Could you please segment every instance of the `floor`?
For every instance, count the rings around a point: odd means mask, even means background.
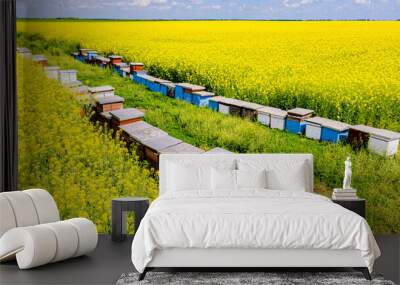
[[[128,238],[126,241],[119,243],[112,242],[110,236],[106,235],[100,235],[97,248],[93,253],[88,256],[81,257],[29,270],[18,270],[15,262],[4,263],[0,265],[0,285],[24,284],[115,284],[121,274],[125,272],[130,272],[135,271],[130,260],[130,249],[132,238]],[[400,235],[384,235],[375,237],[382,252],[382,256],[375,262],[375,272],[382,274],[388,279],[393,281],[398,284],[400,283]]]

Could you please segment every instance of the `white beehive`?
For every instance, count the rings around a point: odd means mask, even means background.
[[[32,58],[32,54],[29,49],[24,47],[19,47],[21,48],[17,48],[17,52],[22,55],[25,59],[30,59]]]
[[[59,67],[57,66],[47,66],[49,67],[44,67],[44,70],[48,78],[53,79],[58,79],[58,75]]]
[[[111,86],[100,86],[96,87],[93,87],[88,89],[89,94],[95,99],[97,99],[101,97],[110,97],[115,95],[114,92],[114,88]]]
[[[257,115],[257,120],[261,123],[270,127],[270,128],[284,130],[285,128],[285,123],[287,115],[287,112],[277,108],[269,107],[264,107],[257,110],[258,116]]]
[[[224,97],[220,97],[218,101],[219,103],[219,112],[225,114],[229,115],[231,113],[230,110],[231,104],[233,103],[233,99],[228,98]]]
[[[316,140],[320,140],[321,138],[322,129],[322,125],[316,122],[307,120],[306,129],[305,133],[306,137]],[[316,117],[314,118],[318,118],[320,117]],[[312,119],[314,119],[313,117]]]
[[[379,129],[363,125],[351,126],[350,131],[351,135],[349,135],[350,140],[354,140],[355,137],[360,137],[360,135],[365,134],[369,135],[368,145],[368,149],[373,152],[382,155],[387,156],[391,156],[395,155],[398,151],[399,142],[400,138],[400,133],[382,129]],[[352,143],[352,141],[349,142]]]
[[[257,110],[257,118],[258,122],[262,124],[267,126],[271,126],[271,114],[284,114],[282,110],[277,108],[269,107],[264,107]],[[275,122],[275,124],[276,126],[278,122]]]
[[[77,71],[75,70],[58,70],[58,79],[61,84],[67,84],[72,83],[76,81],[77,81]]]

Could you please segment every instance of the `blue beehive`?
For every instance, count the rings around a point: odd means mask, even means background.
[[[145,83],[145,77],[148,76],[147,73],[142,71],[143,72],[134,72],[133,75],[133,81],[137,82],[136,83],[144,85]]]
[[[324,118],[318,117],[314,117],[306,120],[306,128],[305,133],[307,137],[312,139],[335,143],[342,140],[347,140],[350,125],[345,123]]]
[[[208,107],[214,111],[219,111],[219,105],[220,101],[224,98],[221,96],[218,96],[210,98],[208,103]]]
[[[79,53],[76,59],[82,62],[86,61],[85,60],[86,55],[87,57],[87,52],[91,50],[90,49],[82,48],[80,50],[79,48]]]
[[[157,78],[155,78],[154,83],[153,91],[156,92],[161,92],[162,94],[161,88],[161,84],[169,84],[173,83],[171,81]]]
[[[306,125],[305,120],[311,118],[314,111],[312,110],[300,108],[297,108],[290,110],[287,112],[288,116],[286,122],[286,130],[293,133],[298,134],[304,134]]]
[[[149,89],[154,92],[157,92],[157,88],[158,84],[155,83],[156,78],[152,76],[148,75],[142,75],[141,77],[143,81],[143,84]]]
[[[195,85],[188,83],[178,83],[177,85],[176,83],[175,94],[175,98],[179,99],[180,100],[184,100],[188,102],[188,103],[192,103],[192,98],[193,98],[192,94],[193,92],[204,91],[206,88],[202,86]]]
[[[192,104],[198,106],[203,107],[207,107],[209,104],[210,97],[211,98],[215,96],[215,94],[210,92],[204,91],[199,91],[197,92],[193,92],[192,95]]]
[[[71,52],[71,56],[75,59],[77,59],[79,55],[79,53],[77,52]]]
[[[122,78],[123,76],[123,69],[128,67],[129,66],[125,63],[121,62],[122,63],[115,63],[113,66],[114,71],[118,73]]]
[[[176,97],[175,96],[175,84],[171,82],[164,82],[160,83],[160,91],[163,95],[168,96],[172,98]]]
[[[90,63],[97,55],[97,51],[89,50],[91,51],[87,51],[87,59]]]

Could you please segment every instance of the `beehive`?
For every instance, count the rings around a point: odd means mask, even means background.
[[[217,148],[214,148],[204,153],[207,154],[231,154],[233,153],[225,149],[219,147],[215,147]]]
[[[241,116],[242,112],[242,107],[246,105],[247,102],[242,101],[237,99],[231,98],[226,98],[225,102],[220,102],[220,110],[221,108],[221,104],[223,109],[223,105],[224,105],[228,106],[229,112],[230,115],[239,116]]]
[[[175,94],[175,84],[171,82],[166,82],[168,83],[160,83],[160,92],[164,95],[169,97],[174,98]]]
[[[31,59],[32,57],[31,51],[28,48],[22,47],[18,48],[17,47],[17,52],[22,55],[25,59]]]
[[[71,52],[70,55],[75,59],[77,59],[79,55],[79,53],[77,52]]]
[[[73,86],[71,87],[71,91],[77,94],[87,94],[88,92],[88,86],[84,85],[76,85],[78,86]],[[75,83],[81,83],[80,81],[76,81]]]
[[[180,143],[169,147],[168,147],[159,151],[159,154],[200,154],[204,153],[204,150],[201,149],[190,144],[183,142]]]
[[[96,100],[96,104],[97,112],[108,112],[121,109],[123,108],[124,98],[115,95],[113,96],[101,97]]]
[[[216,95],[214,93],[205,91],[198,91],[192,93],[192,104],[201,107],[206,107],[210,104],[209,103],[210,98],[214,97]]]
[[[269,107],[265,107],[258,110],[259,115],[258,116],[258,120],[259,122],[268,126],[273,129],[277,129],[284,130],[286,124],[287,112],[283,110],[277,108]]]
[[[182,141],[168,135],[167,136],[163,136],[148,140],[143,143],[144,147],[144,152],[145,158],[150,164],[156,168],[158,168],[159,159],[159,155],[163,150],[179,144],[183,142]]]
[[[320,117],[314,117],[305,120],[306,124],[305,135],[309,138],[317,140],[320,140],[324,142],[329,142],[336,143],[339,141],[347,141],[348,132],[350,125],[341,122]]]
[[[126,63],[121,62],[113,64],[113,68],[115,72],[117,72],[122,78],[123,74],[122,69],[124,68],[128,68],[128,65]]]
[[[142,120],[144,116],[144,113],[137,109],[133,108],[126,108],[128,109],[123,109],[111,111],[110,113],[112,117],[111,121],[111,125],[114,130],[118,130],[118,127],[124,125],[136,122]]]
[[[105,97],[114,96],[114,88],[111,86],[107,86],[109,85],[105,86],[92,87],[88,89],[89,95],[90,95],[95,99],[97,99],[101,97]]]
[[[131,62],[130,65],[130,71],[133,72],[138,71],[142,71],[144,68],[144,64],[142,63]]]
[[[232,106],[232,103],[235,103],[233,99],[224,97],[220,97],[218,100],[219,105],[218,108],[219,112],[228,115],[232,113],[230,112],[240,114],[240,106],[238,109],[236,106]],[[231,110],[232,108],[232,112]]]
[[[175,89],[175,98],[180,100],[184,100],[188,102],[188,103],[192,103],[192,94],[193,92],[204,91],[206,88],[202,86],[195,85],[188,83],[177,83]]]
[[[153,82],[152,87],[150,89],[151,91],[156,92],[161,92],[161,84],[172,84],[172,82],[171,81],[158,78],[155,78]]]
[[[88,50],[90,51],[87,51],[86,57],[85,57],[87,61],[88,62],[90,63],[94,61],[97,56],[97,51],[92,50]]]
[[[48,60],[46,56],[38,54],[40,55],[33,55],[32,57],[32,61],[33,61],[40,64],[44,67],[48,66]]]
[[[63,86],[72,89],[70,90],[75,90],[75,88],[83,87],[82,86],[82,82],[78,80],[75,81],[62,83]]]
[[[149,89],[154,92],[158,92],[159,90],[159,84],[155,81],[159,79],[153,76],[148,75],[144,78],[145,80],[145,84],[147,87]]]
[[[288,114],[286,124],[286,130],[293,133],[298,134],[304,134],[306,125],[305,120],[311,118],[313,114],[314,111],[312,110],[301,108],[295,108],[290,110],[286,113]]]
[[[122,57],[117,55],[113,55],[109,56],[111,66],[112,65],[113,65],[117,63],[121,63],[122,61]]]
[[[103,67],[103,68],[109,65],[111,60],[108,58],[100,56],[96,56],[95,59],[95,63],[101,67]]]
[[[223,100],[224,97],[220,96],[216,96],[209,99],[208,107],[214,111],[219,111],[219,104],[221,100]]]
[[[137,72],[133,72],[133,81],[134,81],[139,84],[145,85],[145,78],[148,76],[146,72],[144,71],[141,71]]]
[[[16,51],[18,52],[16,53],[22,53],[20,54],[30,52],[30,50],[28,48],[24,47],[17,47]]]
[[[283,115],[284,114],[286,119],[286,112],[280,109],[271,107],[264,107],[257,110],[257,118],[258,122],[264,125],[269,126],[271,125],[271,114],[279,114]]]
[[[79,51],[79,55],[84,56],[86,56],[88,51],[90,51],[90,49],[84,48],[80,48]]]
[[[133,123],[129,124],[119,127],[123,131],[122,136],[129,148],[133,143],[136,147],[137,154],[141,159],[145,159],[145,150],[144,143],[147,141],[168,135],[167,133],[143,121]]]
[[[77,82],[77,72],[78,71],[70,69],[72,70],[58,70],[58,79],[61,84],[67,84]]]
[[[348,140],[351,145],[356,149],[360,149],[362,147],[367,145],[369,150],[380,155],[389,156],[395,155],[398,151],[399,142],[400,138],[400,133],[382,129],[379,129],[363,125],[358,125],[354,126],[351,126],[349,130]]]
[[[100,123],[108,128],[112,127],[111,126],[111,121],[112,117],[110,113],[111,112],[101,112],[97,117],[97,119]]]
[[[244,119],[245,118],[252,120],[257,120],[257,111],[265,106],[259,104],[248,102],[243,102],[242,100],[241,111],[241,115]]]
[[[121,69],[122,73],[122,77],[130,77],[130,68],[128,67],[123,68]]]
[[[48,78],[53,79],[58,79],[58,72],[60,68],[57,66],[47,66],[49,67],[44,67],[44,70]]]
[[[80,50],[79,48],[79,53],[76,59],[82,62],[86,61],[85,60],[86,55],[87,57],[87,52],[91,50],[86,48],[81,48]]]
[[[148,88],[151,90],[156,90],[156,86],[155,82],[156,78],[150,75],[146,75],[148,74],[145,75],[141,77],[142,81],[142,85],[143,84]]]

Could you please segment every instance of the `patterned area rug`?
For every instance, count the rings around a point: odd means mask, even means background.
[[[199,284],[226,285],[245,285],[249,284],[284,285],[313,284],[336,285],[357,285],[361,284],[376,285],[395,285],[395,283],[384,279],[380,276],[373,275],[373,281],[366,280],[361,273],[355,272],[321,272],[317,273],[305,272],[281,272],[277,273],[269,272],[264,273],[260,272],[218,272],[214,273],[202,272],[178,272],[174,273],[166,272],[148,272],[144,280],[138,282],[138,273],[133,273],[123,274],[117,282],[117,285],[141,285],[154,284],[161,285],[168,284],[172,285]]]

